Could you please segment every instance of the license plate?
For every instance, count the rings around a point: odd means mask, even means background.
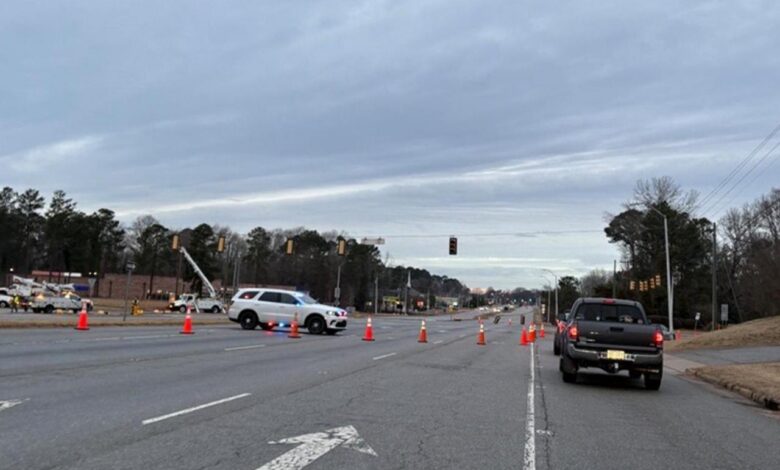
[[[607,359],[614,360],[624,360],[625,358],[625,353],[624,351],[616,350],[608,350],[607,353]]]

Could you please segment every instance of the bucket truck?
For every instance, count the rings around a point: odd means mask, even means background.
[[[177,310],[183,313],[186,312],[188,306],[198,312],[221,313],[225,311],[223,304],[219,299],[216,291],[211,283],[184,247],[180,247],[179,249],[183,256],[192,267],[194,272],[201,280],[209,294],[209,298],[201,298],[198,294],[190,293],[181,294],[176,300],[169,305],[169,309],[173,311]]]

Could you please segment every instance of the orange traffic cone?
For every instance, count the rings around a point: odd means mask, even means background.
[[[288,333],[288,338],[297,339],[301,338],[299,331],[298,317],[296,312],[294,316],[291,327],[291,330],[289,334]]]
[[[542,324],[540,324],[539,329],[540,334],[540,338],[544,338],[545,336],[545,332],[544,325]]]
[[[534,323],[530,323],[529,327],[528,340],[530,343],[534,343],[536,338],[535,326]]]
[[[374,341],[372,323],[371,317],[368,317],[366,325],[364,337],[363,336],[363,341]]]
[[[480,327],[478,336],[477,341],[477,345],[481,345],[482,346],[486,345],[484,326],[482,322],[480,322]]]
[[[527,346],[528,344],[528,339],[526,330],[525,326],[523,326],[520,341],[520,345],[523,346]]]
[[[88,321],[88,317],[86,308],[86,304],[83,304],[78,319],[78,323],[75,329],[83,331],[89,330]]]
[[[421,326],[419,334],[418,341],[420,343],[427,343],[427,332],[426,327],[425,320],[421,320]]]
[[[191,308],[192,307],[188,306],[186,312],[183,328],[180,332],[180,334],[194,334],[192,323],[191,314]]]

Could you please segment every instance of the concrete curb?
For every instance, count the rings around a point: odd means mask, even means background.
[[[103,320],[93,317],[89,317],[89,327],[143,327],[166,326],[182,326],[184,319],[168,319],[132,321],[128,321],[124,322],[120,319]],[[0,322],[0,330],[5,329],[32,329],[55,328],[74,328],[77,324],[77,318],[70,320],[27,322],[23,321],[13,322]],[[233,324],[227,319],[197,319],[193,318],[193,325],[200,326],[226,325]]]
[[[752,389],[741,384],[718,378],[707,373],[701,369],[695,368],[686,370],[686,372],[708,383],[722,387],[735,392],[771,410],[776,411],[780,410],[780,397],[772,397],[759,390]]]

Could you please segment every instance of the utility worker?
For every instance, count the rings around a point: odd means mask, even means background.
[[[13,299],[12,300],[12,312],[18,312],[18,309],[21,302],[20,303],[20,299],[18,295],[14,295]]]

